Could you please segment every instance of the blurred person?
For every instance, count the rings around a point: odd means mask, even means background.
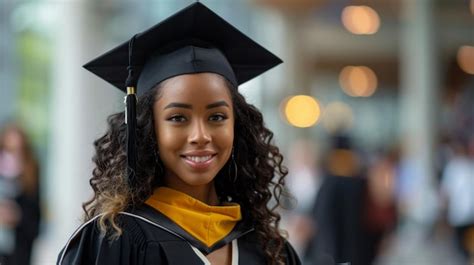
[[[361,160],[360,156],[354,149],[350,138],[342,133],[331,137],[331,144],[323,159],[323,179],[312,210],[312,214],[315,224],[315,235],[309,243],[305,255],[305,264],[312,265],[326,264],[330,265],[338,263],[349,262],[354,265],[358,265],[359,246],[357,241],[360,237],[361,220],[359,217],[362,209],[363,191],[365,186],[366,180],[360,177],[362,173]]]
[[[336,136],[333,140],[333,148],[327,153],[326,168],[326,175],[317,197],[313,212],[315,218],[316,234],[307,251],[308,264],[316,265],[323,263],[349,262],[353,265],[365,265],[372,264],[379,253],[386,235],[395,225],[396,218],[395,193],[396,159],[383,153],[370,163],[366,174],[363,169],[362,159],[358,153],[352,146],[350,138],[346,136]]]
[[[364,232],[364,243],[362,247],[366,249],[362,252],[365,256],[362,264],[372,264],[379,255],[384,251],[391,234],[395,229],[398,216],[397,209],[396,192],[397,170],[399,160],[397,151],[390,151],[386,153],[384,152],[376,156],[374,160],[369,164],[367,175],[367,184],[364,193],[363,209],[361,214],[362,218],[362,224]]]
[[[300,261],[293,249],[279,231],[280,216],[269,203],[273,197],[279,207],[287,170],[282,165],[283,157],[278,148],[272,144],[273,133],[265,127],[262,115],[258,109],[247,103],[237,89],[240,84],[281,63],[280,59],[244,35],[198,1],[111,51],[91,61],[85,67],[123,90],[123,81],[127,79],[127,111],[111,115],[108,120],[109,128],[104,136],[95,141],[95,167],[90,183],[94,191],[94,197],[83,205],[86,222],[73,235],[57,258],[60,265],[99,264],[134,265],[157,264],[205,264],[228,265],[246,264],[299,265]],[[139,93],[137,102],[135,95],[135,85]]]
[[[454,228],[456,245],[462,255],[467,259],[469,258],[474,259],[474,250],[472,249],[474,237],[472,235],[474,232],[474,133],[464,142],[457,140],[453,141],[452,145],[453,155],[448,161],[442,174],[441,187],[441,194],[444,199],[448,222]]]
[[[18,125],[12,123],[4,126],[0,133],[0,265],[25,265],[30,264],[31,254],[34,241],[38,234],[39,230],[40,215],[39,194],[39,167],[31,146],[25,133]]]

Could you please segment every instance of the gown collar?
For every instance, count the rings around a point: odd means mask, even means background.
[[[174,232],[183,238],[206,255],[217,249],[246,234],[254,230],[248,222],[242,220],[239,204],[233,204],[222,206],[209,206],[183,193],[167,188],[162,187],[157,189],[151,197],[140,207],[135,209],[132,213],[142,216]],[[205,238],[206,234],[211,232],[215,235]],[[214,218],[208,218],[211,214]],[[212,226],[215,226],[211,229],[206,229]]]

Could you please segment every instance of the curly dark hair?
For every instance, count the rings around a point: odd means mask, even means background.
[[[281,198],[284,194],[284,179],[287,174],[287,169],[282,165],[283,157],[278,148],[273,143],[273,133],[265,126],[261,112],[254,106],[247,103],[245,99],[224,77],[232,98],[235,119],[234,132],[234,159],[238,169],[238,178],[229,176],[229,171],[235,170],[230,159],[215,178],[216,191],[220,199],[231,197],[233,202],[240,203],[244,219],[251,220],[255,227],[258,238],[262,245],[269,264],[284,264],[284,239],[279,230],[280,215],[275,211],[281,204]],[[157,143],[154,129],[153,116],[153,104],[160,95],[160,84],[151,89],[139,98],[137,106],[137,153],[140,158],[137,163],[136,178],[136,183],[128,183],[126,176],[126,125],[124,121],[125,116],[124,112],[114,114],[108,117],[108,129],[105,134],[94,142],[96,153],[92,160],[96,166],[93,172],[93,176],[90,180],[90,184],[94,191],[94,197],[83,204],[86,221],[99,214],[104,214],[99,220],[100,229],[105,232],[111,226],[117,236],[121,235],[121,230],[115,219],[119,212],[142,204],[163,181],[163,165],[156,153]]]

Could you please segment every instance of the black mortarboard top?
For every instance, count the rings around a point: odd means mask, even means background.
[[[282,62],[279,58],[252,40],[209,9],[201,3],[196,2],[178,12],[147,30],[134,36],[128,41],[118,46],[84,65],[85,68],[126,93],[127,153],[128,177],[130,183],[135,179],[136,159],[136,91],[142,94],[154,87],[163,80],[179,75],[206,72],[212,72],[222,75],[237,88],[241,84],[261,74]]]
[[[252,40],[216,14],[201,3],[197,2],[187,7],[147,30],[136,35],[133,42],[133,52],[131,60],[135,73],[139,79],[137,88],[140,94],[153,87],[158,83],[172,76],[189,73],[210,72],[216,72],[227,78],[233,85],[237,86],[259,75],[282,62],[279,58]],[[128,75],[127,68],[129,64],[129,40],[86,64],[84,67],[121,90],[125,91],[124,82]],[[196,47],[207,48],[213,47],[218,49],[200,49]]]

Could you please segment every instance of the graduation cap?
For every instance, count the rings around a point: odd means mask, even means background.
[[[147,30],[134,36],[129,40],[84,65],[85,68],[126,93],[127,153],[128,177],[130,182],[135,178],[136,160],[135,140],[136,116],[136,94],[140,95],[153,88],[162,81],[178,75],[207,72],[215,73],[224,77],[236,88],[241,84],[259,75],[282,62],[279,58],[255,42],[212,11],[200,2],[196,2],[178,12]]]

